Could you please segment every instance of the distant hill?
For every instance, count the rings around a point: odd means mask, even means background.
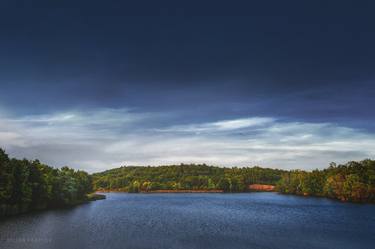
[[[153,167],[130,166],[117,168],[98,173],[93,174],[93,186],[95,190],[110,191],[141,192],[187,192],[191,191],[194,192],[244,192],[251,191],[248,186],[252,184],[259,184],[276,185],[275,190],[281,193],[309,196],[316,196],[327,197],[344,201],[363,202],[375,202],[375,161],[367,159],[359,162],[353,161],[343,165],[338,165],[331,163],[329,167],[323,170],[314,170],[310,172],[301,170],[292,170],[288,171],[284,170],[256,167],[230,168],[226,168],[204,165],[187,164]]]
[[[204,164],[197,165],[193,164],[176,165],[153,167],[122,167],[105,171],[100,173],[93,174],[94,189],[115,190],[134,192],[160,190],[222,190],[225,192],[242,192],[247,191],[249,184],[258,183],[275,185],[282,178],[282,174],[288,172],[283,170],[257,167],[247,168],[225,168],[212,166],[208,166]]]

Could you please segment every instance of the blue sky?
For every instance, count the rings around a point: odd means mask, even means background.
[[[372,1],[303,1],[269,1],[262,3],[239,2],[230,4],[220,1],[200,3],[172,1],[168,2],[126,3],[119,1],[62,2],[40,1],[1,1],[0,7],[0,144],[11,156],[35,158],[56,166],[68,165],[93,172],[122,165],[153,165],[195,162],[226,166],[247,166],[258,165],[271,167],[312,169],[326,167],[331,161],[342,162],[374,157],[375,145],[375,81],[375,39],[373,5]]]

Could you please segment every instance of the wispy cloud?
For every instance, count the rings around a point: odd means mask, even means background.
[[[57,166],[68,165],[93,172],[123,165],[156,165],[178,163],[206,163],[227,166],[246,166],[259,165],[284,168],[304,168],[309,169],[326,166],[331,161],[344,162],[348,160],[356,160],[375,156],[375,135],[358,130],[329,123],[288,122],[270,117],[250,117],[201,123],[159,126],[170,119],[170,115],[158,113],[141,113],[128,109],[100,109],[89,111],[72,111],[40,115],[22,116],[0,115],[0,146],[5,147],[12,156],[34,158],[38,158],[47,163]]]
[[[194,124],[180,125],[164,128],[159,131],[174,132],[191,132],[195,133],[208,132],[218,132],[236,130],[253,127],[257,127],[268,124],[274,121],[274,118],[262,117],[255,117],[251,118],[244,118],[232,120],[224,120],[215,122],[199,124]]]

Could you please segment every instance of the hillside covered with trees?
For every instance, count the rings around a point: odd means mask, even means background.
[[[265,184],[276,185],[276,191],[286,194],[294,194],[298,195],[327,197],[344,201],[363,202],[375,202],[375,161],[371,160],[365,160],[360,162],[350,162],[344,165],[337,165],[333,163],[327,169],[321,170],[315,170],[311,172],[299,170],[292,170],[290,171],[275,169],[255,167],[231,168],[226,168],[203,165],[186,164],[154,167],[122,167],[105,171],[100,173],[93,174],[93,187],[97,190],[109,190],[131,192],[149,192],[161,190],[221,190],[224,192],[249,192],[248,185],[253,184]]]
[[[257,183],[266,184],[276,184],[281,178],[286,171],[274,169],[256,167],[250,168],[228,168],[209,166],[204,164],[200,165],[188,164],[153,167],[122,167],[110,170],[100,173],[93,174],[93,179],[94,189],[117,190],[131,192],[144,192],[158,190],[222,190],[225,192],[245,192],[249,184]]]
[[[38,210],[53,207],[58,207],[77,204],[86,200],[86,195],[92,191],[92,187],[91,176],[87,173],[83,171],[76,171],[70,168],[66,167],[58,169],[42,164],[38,160],[30,161],[25,159],[19,160],[10,157],[0,148],[0,216],[22,213],[33,210]]]

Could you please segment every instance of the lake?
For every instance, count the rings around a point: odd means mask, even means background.
[[[375,245],[375,205],[366,205],[342,203],[322,198],[308,198],[267,193],[218,194],[144,194],[107,193],[107,199],[97,201],[71,208],[32,213],[6,219],[0,222],[0,249],[24,248],[62,249],[69,248],[79,248],[140,249],[153,248],[157,249],[180,248],[236,249],[247,248],[255,249],[292,248],[363,249],[373,249]]]

